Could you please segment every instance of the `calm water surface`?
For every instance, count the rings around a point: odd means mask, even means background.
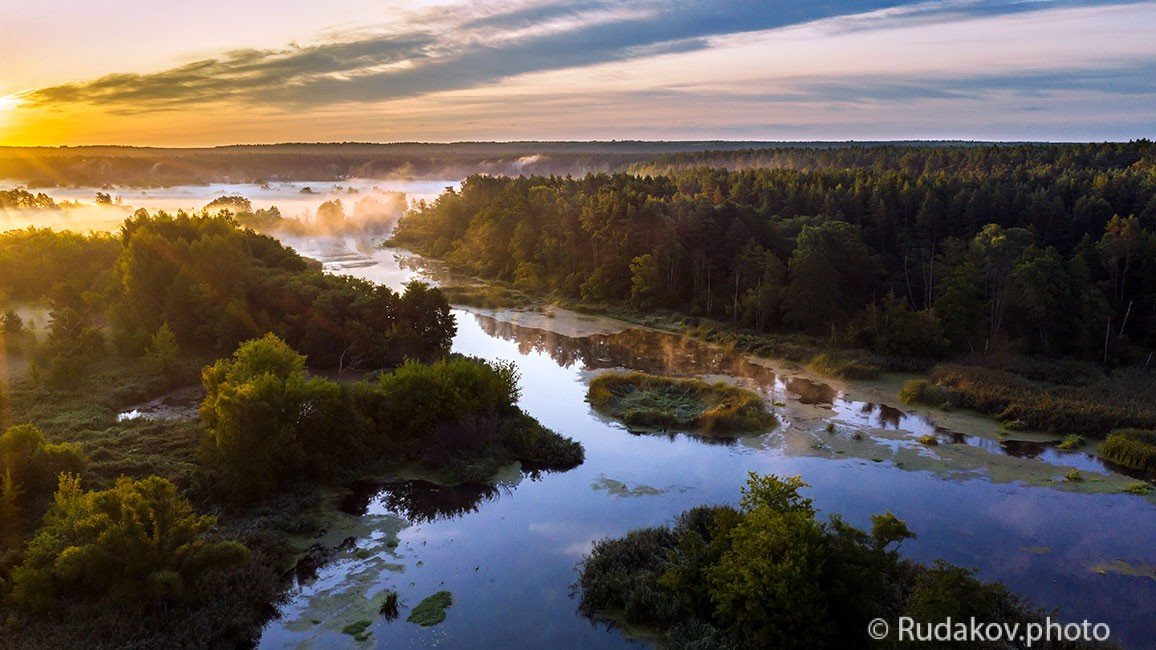
[[[513,471],[498,484],[445,488],[417,481],[357,485],[341,507],[362,526],[316,573],[296,582],[279,617],[263,632],[262,648],[356,645],[340,628],[366,617],[366,602],[389,588],[402,598],[401,619],[390,622],[374,614],[366,647],[614,648],[638,645],[618,632],[582,619],[571,595],[577,564],[595,541],[642,526],[665,524],[691,506],[735,501],[749,471],[804,476],[817,508],[867,528],[870,514],[892,511],[919,535],[902,546],[907,557],[927,563],[938,559],[976,568],[983,579],[998,580],[1069,620],[1110,623],[1113,639],[1129,647],[1156,647],[1156,579],[1094,570],[1120,561],[1149,574],[1156,565],[1156,519],[1152,500],[1128,494],[1087,494],[996,480],[996,470],[955,473],[915,469],[893,460],[842,457],[791,443],[799,430],[816,434],[833,421],[842,435],[862,429],[870,439],[934,454],[912,443],[918,435],[937,435],[941,451],[964,446],[992,461],[1013,459],[1061,475],[1074,467],[1091,477],[1113,477],[1110,469],[1088,453],[1060,451],[1041,441],[1000,442],[990,421],[934,411],[911,413],[899,407],[892,388],[882,391],[855,384],[828,385],[787,364],[765,365],[679,336],[637,328],[605,328],[566,314],[567,323],[518,325],[507,315],[457,310],[456,352],[516,362],[522,378],[522,407],[546,425],[583,443],[587,462],[573,471],[524,478]],[[724,377],[755,389],[793,414],[812,410],[767,434],[734,440],[705,440],[681,434],[636,435],[592,412],[583,399],[591,373],[610,368]],[[218,195],[245,194],[258,208],[276,204],[287,217],[307,214],[323,201],[381,189],[429,200],[455,181],[350,181],[339,183],[282,183],[269,186],[229,185],[114,191],[128,205],[153,209],[197,209]],[[377,241],[348,238],[285,239],[301,253],[324,261],[329,271],[359,276],[397,288],[414,277],[444,283],[450,275],[403,252],[382,249]],[[454,602],[443,624],[427,629],[403,621],[412,605],[441,588],[453,592]],[[117,211],[57,218],[51,227],[115,229],[125,214]],[[57,199],[91,201],[95,188],[48,190]],[[132,418],[173,406],[163,401],[141,405]],[[6,214],[0,226],[23,227]],[[398,546],[388,543],[399,527]]]
[[[980,446],[994,457],[1007,453],[1105,475],[1109,470],[1088,454],[1060,452],[1047,445],[1002,445],[991,437],[939,427],[936,414],[910,414],[891,404],[849,399],[846,393],[787,369],[772,368],[682,337],[641,329],[574,337],[512,323],[506,318],[458,309],[454,352],[515,361],[522,376],[522,407],[548,426],[583,443],[587,461],[576,470],[508,481],[500,485],[442,488],[417,481],[358,486],[343,507],[368,523],[408,520],[395,549],[385,543],[386,535],[365,534],[319,570],[317,578],[296,585],[281,617],[266,628],[261,647],[352,645],[340,628],[359,619],[355,607],[341,605],[394,589],[402,596],[401,620],[375,619],[367,645],[385,647],[593,648],[638,645],[618,632],[580,618],[571,591],[577,564],[595,541],[639,527],[666,523],[691,506],[735,501],[749,471],[803,476],[812,487],[805,492],[825,514],[840,514],[857,526],[869,527],[869,515],[891,510],[919,535],[902,547],[906,556],[926,563],[939,559],[977,568],[982,578],[999,581],[1068,619],[1110,623],[1114,639],[1132,648],[1156,645],[1156,623],[1150,615],[1156,599],[1156,579],[1093,571],[1094,566],[1121,561],[1140,568],[1156,565],[1156,518],[1151,500],[1127,494],[1080,494],[1052,488],[993,482],[981,476],[955,478],[871,460],[788,453],[782,429],[741,440],[707,441],[682,434],[636,435],[594,413],[584,399],[590,373],[605,368],[731,376],[763,392],[769,400],[812,404],[841,426],[938,435],[942,443]],[[412,277],[444,277],[400,251],[384,250],[364,241],[331,239],[290,242],[303,253],[325,261],[328,269],[398,286]],[[451,590],[455,599],[444,623],[427,629],[403,621],[410,607],[439,589]]]

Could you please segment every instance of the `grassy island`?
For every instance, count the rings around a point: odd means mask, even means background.
[[[704,432],[737,432],[766,430],[778,424],[775,415],[768,411],[764,402],[757,393],[722,382],[710,383],[697,379],[685,379],[655,376],[642,373],[615,373],[603,373],[591,381],[587,398],[592,406],[632,426],[693,429]]]

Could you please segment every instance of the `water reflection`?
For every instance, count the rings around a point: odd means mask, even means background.
[[[790,378],[785,381],[785,388],[795,395],[800,403],[810,405],[831,405],[837,397],[837,392],[830,386],[803,378]]]
[[[455,309],[459,327],[453,350],[490,359],[515,359],[522,377],[522,406],[545,425],[582,442],[588,455],[583,466],[491,495],[474,488],[458,493],[411,481],[366,488],[364,500],[350,505],[370,527],[383,527],[395,518],[372,516],[392,511],[421,522],[398,531],[396,545],[384,533],[359,537],[356,549],[323,567],[317,580],[282,607],[286,617],[270,624],[260,644],[267,648],[349,645],[341,629],[350,622],[373,619],[370,630],[378,647],[620,648],[633,645],[617,631],[593,627],[576,613],[570,591],[576,564],[595,542],[643,526],[669,523],[679,513],[703,503],[735,502],[747,471],[804,476],[812,486],[806,493],[825,514],[838,514],[859,527],[870,527],[869,514],[892,511],[919,534],[904,547],[904,556],[926,563],[940,559],[978,568],[981,578],[1002,581],[1044,607],[1059,607],[1064,618],[1104,621],[1111,625],[1113,639],[1130,647],[1149,645],[1155,631],[1150,617],[1139,616],[1156,598],[1156,581],[1116,574],[1098,575],[1091,567],[1121,559],[1135,566],[1156,565],[1150,541],[1156,534],[1150,502],[1127,494],[1085,494],[971,477],[947,480],[938,474],[855,458],[796,455],[771,441],[764,445],[712,445],[690,436],[632,436],[594,414],[584,401],[589,369],[616,367],[676,375],[732,375],[777,401],[808,402],[818,417],[846,420],[864,428],[927,431],[924,416],[874,401],[858,403],[824,382],[786,376],[718,347],[646,329],[573,338]],[[432,629],[386,621],[356,607],[384,589],[395,589],[410,605],[441,589],[453,591],[455,602],[445,622]],[[374,256],[381,266],[356,269],[358,275],[399,286],[414,274],[400,270],[393,252]],[[619,486],[646,498],[623,498],[617,491],[590,486]],[[944,445],[954,440],[952,431],[935,431]],[[985,439],[994,453],[1009,453],[994,440]],[[1044,448],[1038,458],[1061,451]],[[1014,452],[1034,451],[1012,444]]]
[[[511,487],[503,484],[465,484],[453,486],[445,486],[422,480],[391,482],[358,482],[351,486],[352,492],[342,501],[341,510],[349,514],[359,516],[370,513],[372,508],[373,514],[390,514],[402,517],[413,523],[427,523],[477,512],[482,504],[498,499],[504,492],[508,494],[512,492]]]
[[[835,399],[833,407],[836,419],[845,422],[875,429],[903,431],[919,436],[935,434],[936,428],[933,422],[924,415],[912,414],[886,404],[848,400],[840,396]]]
[[[932,435],[947,443],[975,446],[995,454],[1015,456],[1106,475],[1115,472],[1142,479],[1151,477],[1144,473],[1118,468],[1092,454],[1059,450],[1053,442],[997,439],[953,432],[938,426],[926,415],[911,412],[883,403],[848,399],[843,392],[825,383],[802,377],[784,376],[763,365],[751,362],[746,356],[697,340],[654,330],[628,329],[616,333],[574,337],[543,329],[524,326],[476,312],[473,317],[484,332],[493,337],[515,342],[521,355],[546,354],[564,368],[610,369],[623,368],[658,374],[681,376],[723,375],[738,378],[771,401],[794,400],[802,404],[831,409],[831,420],[868,429],[903,432],[915,437]],[[709,442],[724,445],[735,444],[736,438],[708,437]],[[630,431],[634,435],[664,435],[664,432]],[[665,433],[673,442],[678,434]]]
[[[677,376],[726,375],[748,379],[760,386],[774,388],[777,383],[777,374],[767,367],[752,363],[746,358],[697,340],[653,330],[629,329],[615,333],[573,337],[542,329],[525,327],[482,314],[473,314],[485,334],[518,343],[519,354],[545,353],[565,369],[580,365],[588,369],[628,368],[644,372]]]

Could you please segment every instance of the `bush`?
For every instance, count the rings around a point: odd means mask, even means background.
[[[1156,471],[1156,431],[1150,431],[1135,429],[1119,429],[1112,432],[1099,446],[1098,451],[1101,456],[1120,465],[1134,469],[1151,472]]]
[[[41,529],[28,545],[24,560],[13,572],[12,601],[33,611],[49,608],[65,593],[71,599],[89,599],[121,606],[156,605],[202,598],[198,582],[203,573],[246,561],[249,551],[236,542],[209,542],[205,536],[216,523],[215,517],[195,514],[187,500],[179,496],[174,485],[158,476],[139,481],[123,478],[111,489],[97,492],[81,492],[79,479],[65,475]]]
[[[674,525],[631,531],[621,538],[598,541],[582,562],[576,587],[581,596],[580,612],[593,619],[639,627],[661,633],[660,646],[683,648],[745,647],[818,648],[862,647],[864,626],[875,617],[893,621],[904,615],[920,620],[968,619],[1025,624],[1042,620],[1043,613],[999,584],[979,582],[971,571],[942,563],[929,567],[901,559],[896,548],[913,535],[903,522],[890,513],[873,516],[871,533],[862,532],[836,517],[820,523],[810,500],[798,494],[807,485],[798,478],[750,475],[739,511],[729,507],[698,507],[684,513]]]
[[[52,497],[60,474],[81,472],[86,460],[78,446],[71,444],[52,444],[47,442],[39,429],[31,425],[19,425],[7,429],[0,437],[0,522],[3,534],[0,538],[0,549],[18,547],[29,524],[39,519]]]
[[[583,462],[582,446],[541,426],[518,408],[518,378],[513,366],[457,356],[426,365],[412,360],[395,370],[349,387],[305,374],[305,359],[274,335],[242,343],[231,359],[222,360],[204,370],[205,399],[200,412],[206,428],[202,456],[207,470],[231,499],[248,500],[285,488],[303,478],[328,480],[407,461],[418,461],[452,481],[487,479],[501,465],[520,460],[527,469],[568,469]]]
[[[202,454],[210,473],[219,477],[218,486],[233,499],[242,500],[260,496],[282,487],[301,476],[327,476],[332,471],[330,452],[355,460],[365,455],[357,453],[359,438],[356,419],[350,417],[346,394],[336,383],[318,378],[307,378],[304,371],[305,359],[272,334],[243,343],[230,359],[222,359],[203,371],[202,380],[207,394],[199,412],[206,427]]]

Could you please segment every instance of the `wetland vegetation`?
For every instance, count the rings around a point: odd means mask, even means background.
[[[118,237],[29,229],[0,235],[0,267],[14,271],[0,278],[0,291],[22,304],[46,305],[45,323],[33,328],[13,309],[6,309],[0,351],[28,360],[28,371],[17,377],[0,376],[0,592],[5,640],[25,646],[64,645],[83,636],[92,647],[203,645],[242,645],[252,640],[284,585],[281,573],[294,558],[289,538],[316,527],[309,514],[328,488],[362,477],[417,467],[447,483],[488,479],[498,468],[520,460],[527,472],[569,468],[583,462],[582,446],[545,428],[518,407],[518,374],[513,367],[446,353],[456,324],[440,291],[414,282],[402,294],[362,280],[328,275],[277,241],[241,227],[230,214],[150,214],[141,210],[124,222]],[[131,405],[196,381],[198,367],[204,396],[197,416],[181,419],[122,418],[116,415]],[[337,382],[314,372],[335,370],[346,379]]]
[[[636,372],[630,373],[607,372],[600,374],[590,381],[587,397],[592,406],[634,427],[656,427],[664,429],[685,429],[705,433],[761,432],[772,428],[778,423],[776,417],[768,410],[764,401],[757,393],[721,381],[712,383],[697,379],[686,379],[654,376]]]
[[[102,190],[99,198],[128,217],[115,234],[80,234],[32,228],[0,235],[0,574],[4,640],[17,644],[159,647],[251,644],[285,593],[287,570],[305,553],[301,584],[336,556],[358,571],[397,566],[418,533],[397,534],[406,522],[444,535],[447,553],[556,565],[589,550],[579,586],[583,614],[660,635],[671,647],[784,644],[860,646],[865,619],[973,615],[1022,623],[1044,613],[992,580],[1037,581],[982,559],[985,575],[932,560],[950,553],[974,560],[942,518],[916,563],[897,552],[911,531],[895,515],[878,515],[867,533],[834,516],[821,522],[798,480],[752,477],[740,506],[700,506],[673,522],[582,547],[582,541],[686,508],[683,490],[701,489],[717,502],[728,477],[780,463],[817,473],[836,512],[851,479],[864,485],[848,499],[860,507],[891,497],[913,512],[967,510],[969,526],[1006,495],[964,472],[985,473],[1024,510],[1050,512],[1056,554],[1046,578],[1103,599],[1149,594],[1145,585],[1100,587],[1055,566],[1088,560],[1088,549],[1137,549],[1090,531],[1069,537],[1070,522],[1116,521],[1150,507],[1150,483],[1113,476],[1089,452],[1152,477],[1156,384],[1151,375],[1156,289],[1152,144],[973,147],[861,147],[653,155],[635,146],[585,168],[583,148],[529,172],[598,171],[584,176],[474,176],[404,216],[394,239],[487,282],[438,289],[419,282],[389,286],[331,271],[377,264],[376,238],[348,268],[308,259],[259,230],[342,245],[367,235],[349,192],[318,197],[321,228],[307,228],[232,191],[214,196],[201,213],[131,211]],[[712,433],[762,433],[777,426],[763,396],[728,382],[670,376],[684,373],[748,379],[773,395],[793,433],[780,431],[790,454],[763,454],[770,437],[745,436],[718,450],[672,433],[666,448],[646,447],[655,475],[581,477],[582,499],[552,489],[535,494],[551,510],[574,506],[569,520],[519,520],[507,509],[482,531],[465,520],[510,507],[508,484],[583,463],[584,445],[543,426],[531,413],[589,445],[604,425],[582,402],[633,427]],[[478,624],[477,592],[513,588],[508,581],[461,588],[423,580],[418,559],[413,583],[359,584],[357,613],[312,623],[360,643],[378,639],[415,594],[410,627]],[[255,178],[297,167],[397,171],[370,148],[340,155],[291,147],[247,152],[129,153],[103,171],[123,169],[128,185],[199,173],[208,182],[234,162]],[[519,368],[477,341],[497,340],[509,322],[479,315],[462,347],[487,356],[449,353],[459,327],[449,301],[534,315],[537,329],[501,351],[526,363],[538,351],[581,376],[549,387],[577,405],[543,399],[523,411]],[[1057,462],[984,464],[984,434],[938,428],[943,417],[970,425],[982,420],[960,408],[990,415],[1009,428],[1053,433],[1063,444],[1013,441],[998,449]],[[337,537],[333,507],[362,479],[387,484],[386,496],[342,515],[383,521],[363,539]],[[445,155],[474,172],[500,171],[514,149],[497,145]],[[124,414],[175,390],[200,406],[172,419]],[[22,188],[1,194],[2,209],[67,212],[70,205]],[[542,301],[645,325],[617,338],[599,330],[626,324],[567,312],[557,319]],[[635,436],[598,448],[600,463],[638,457]],[[67,176],[90,174],[79,150],[48,161]],[[501,550],[527,531],[543,536],[550,550]],[[712,479],[667,480],[692,455]],[[934,411],[936,422],[885,405],[897,391],[901,401]],[[206,161],[205,167],[150,171],[159,159]],[[452,524],[471,530],[479,550],[452,545]],[[439,577],[486,572],[484,561],[463,570],[450,556]],[[787,373],[754,363],[745,353],[789,361]],[[992,529],[1036,546],[1003,520]],[[892,369],[921,373],[900,389]],[[1062,506],[1033,502],[1039,484]],[[144,522],[164,519],[170,526],[143,535]],[[500,151],[490,170],[474,158]],[[977,541],[998,542],[990,531],[974,530]],[[561,342],[565,325],[583,333]]]

